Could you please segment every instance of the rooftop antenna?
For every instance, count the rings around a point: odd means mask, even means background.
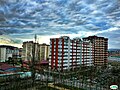
[[[34,39],[35,37],[35,42],[36,44],[37,37],[36,33]]]

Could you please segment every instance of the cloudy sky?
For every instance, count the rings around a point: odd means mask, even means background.
[[[77,37],[81,37],[79,38],[86,37],[91,35],[95,35],[107,37],[109,40],[109,48],[120,48],[120,0],[0,0],[0,44],[5,44],[18,45],[20,48],[23,41],[33,40],[35,34],[37,34],[39,43],[45,43],[49,44],[49,39],[54,37],[58,37],[64,35],[70,36],[70,38]]]

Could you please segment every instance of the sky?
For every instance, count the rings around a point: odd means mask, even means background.
[[[109,48],[115,48],[120,49],[120,0],[0,0],[0,44],[5,44],[12,45],[20,47],[22,47],[22,42],[26,41],[30,41],[34,39],[34,35],[37,34],[37,41],[40,43],[45,43],[49,44],[50,40],[50,38],[54,38],[62,36],[69,36],[70,38],[79,37],[81,38],[89,36],[94,35],[100,36],[108,38],[109,45],[108,43]]]

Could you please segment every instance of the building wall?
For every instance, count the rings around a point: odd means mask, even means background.
[[[70,51],[71,55],[71,63],[72,69],[79,67],[82,63],[81,54],[82,53],[81,49],[82,47],[82,43],[81,39],[77,38],[73,38],[75,39],[71,40],[71,53]]]
[[[49,59],[50,51],[50,45],[49,46],[48,44],[46,53],[47,61]]]
[[[5,62],[6,60],[6,48],[4,47],[2,48],[0,48],[0,62]]]
[[[40,60],[48,60],[49,56],[50,48],[50,46],[45,44],[40,44],[40,45],[39,49],[40,47],[40,52],[39,57],[40,55]]]
[[[93,64],[93,60],[92,62],[93,59],[92,54],[93,52],[92,47],[92,43],[89,41],[83,41],[82,44],[82,65],[85,66],[92,66]]]
[[[22,48],[23,46],[22,51],[22,60],[31,60],[32,59],[32,55],[33,45],[33,41],[28,41],[30,42],[23,42],[23,44]]]

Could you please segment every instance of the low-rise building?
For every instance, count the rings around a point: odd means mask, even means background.
[[[17,47],[5,45],[0,45],[0,62],[4,62],[9,60],[9,58],[12,58],[14,56],[19,56],[19,49]]]

